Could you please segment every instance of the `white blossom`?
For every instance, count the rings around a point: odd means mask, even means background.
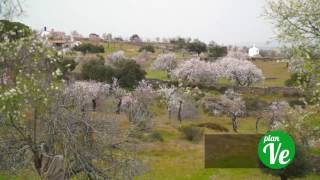
[[[175,68],[176,68],[178,63],[177,64],[177,59],[175,55],[176,54],[170,53],[169,54],[165,54],[159,55],[157,59],[154,62],[152,66],[152,69],[155,70],[160,70],[169,72]]]
[[[222,76],[228,79],[234,81],[235,85],[245,86],[249,86],[253,84],[253,83],[257,83],[265,79],[264,78],[262,71],[255,65],[251,62],[246,60],[234,59],[236,58],[225,57],[217,62],[217,65],[219,68]]]
[[[213,63],[202,61],[198,59],[192,59],[190,60],[182,62],[184,63],[179,64],[177,68],[172,71],[172,77],[177,80],[191,84],[196,85],[205,85],[209,86],[216,83],[218,76],[219,69],[217,67],[215,63]]]
[[[67,87],[64,92],[65,94],[70,96],[74,98],[74,99],[78,101],[78,103],[83,104],[91,103],[93,99],[95,99],[104,94],[109,94],[110,86],[109,84],[105,84],[92,81],[77,81]]]
[[[227,57],[232,58],[234,58],[242,60],[248,60],[249,58],[248,54],[242,51],[238,50],[229,50],[227,56]]]
[[[240,95],[232,90],[227,90],[223,96],[221,98],[221,103],[225,112],[231,116],[232,123],[233,127],[233,129],[236,133],[238,130],[238,122],[237,117],[242,116],[245,114],[245,110],[246,108],[245,103],[242,99]]]
[[[289,72],[294,73],[300,73],[298,74],[306,73],[306,71],[304,67],[304,60],[302,59],[291,59],[289,62]]]
[[[120,61],[124,59],[126,59],[126,57],[124,53],[124,51],[119,51],[112,53],[108,55],[106,60],[105,64],[115,63]]]

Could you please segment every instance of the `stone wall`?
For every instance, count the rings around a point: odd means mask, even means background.
[[[302,93],[299,89],[291,87],[264,87],[266,88],[260,87],[242,87],[222,86],[217,85],[213,86],[206,87],[202,86],[198,86],[200,89],[215,90],[221,92],[219,93],[224,93],[226,89],[232,88],[237,92],[243,94],[248,94],[248,93],[256,95],[274,95],[293,96],[300,96],[303,94]],[[146,81],[149,83],[153,85],[153,87],[158,88],[160,84],[169,86],[173,85],[177,86],[179,84],[176,82],[170,81],[166,81],[155,79],[147,79]],[[184,87],[197,87],[193,85],[192,85],[184,85]]]

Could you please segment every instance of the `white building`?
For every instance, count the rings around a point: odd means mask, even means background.
[[[50,33],[51,32],[47,31],[47,27],[44,27],[42,31],[41,30],[40,35],[43,39],[48,40],[49,35],[50,37]]]
[[[253,47],[249,49],[249,53],[248,51],[249,57],[255,57],[261,55],[259,53],[259,49],[254,46],[256,45],[253,45]]]

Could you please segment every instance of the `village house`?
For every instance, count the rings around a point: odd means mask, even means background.
[[[44,28],[40,35],[43,38],[52,46],[56,49],[61,51],[64,52],[70,51],[73,47],[80,45],[81,43],[80,41],[76,41],[73,37],[74,36],[67,36],[65,32],[59,31],[55,31],[53,28],[51,31],[47,31],[47,27],[44,27]]]

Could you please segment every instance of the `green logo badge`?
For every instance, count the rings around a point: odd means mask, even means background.
[[[271,131],[267,133],[260,139],[258,147],[258,154],[259,158],[263,164],[269,168],[274,169],[281,169],[286,167],[294,160],[295,154],[295,145],[293,140],[287,133],[280,131]]]

